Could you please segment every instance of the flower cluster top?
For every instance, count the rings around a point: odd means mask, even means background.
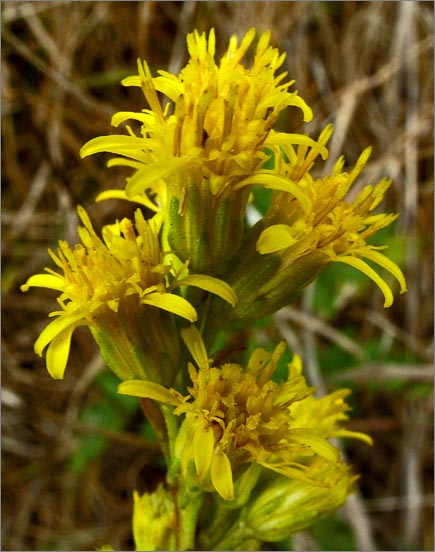
[[[235,37],[231,39],[228,49],[218,66],[215,61],[215,35],[212,29],[208,37],[195,31],[186,38],[190,59],[178,76],[159,70],[159,76],[153,78],[145,61],[138,61],[138,75],[126,78],[122,83],[126,86],[137,86],[141,88],[149,107],[140,113],[120,112],[113,116],[112,123],[115,127],[131,118],[142,123],[141,136],[137,136],[129,129],[129,136],[111,136],[94,138],[81,149],[82,156],[104,151],[123,155],[110,163],[125,164],[138,170],[129,180],[126,189],[127,196],[132,197],[154,187],[158,179],[167,179],[175,173],[197,181],[207,180],[213,193],[222,196],[228,195],[236,185],[240,186],[258,171],[266,158],[265,149],[287,144],[303,144],[319,149],[317,144],[307,136],[276,132],[273,128],[281,111],[290,106],[301,108],[305,122],[312,119],[312,111],[298,94],[288,90],[294,81],[285,81],[286,73],[275,75],[286,57],[269,45],[270,33],[262,34],[256,47],[252,68],[247,68],[240,63],[255,39],[255,30],[251,29],[244,37],[239,46]],[[157,93],[163,93],[169,100],[162,109]],[[321,152],[326,156],[326,149],[320,147]]]

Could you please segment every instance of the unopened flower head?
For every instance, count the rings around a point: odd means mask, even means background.
[[[240,525],[245,526],[247,534],[253,536],[261,541],[274,542],[281,540],[296,532],[301,531],[344,504],[349,494],[353,493],[353,485],[357,477],[352,475],[349,467],[342,463],[332,464],[318,457],[307,469],[307,474],[311,481],[277,477],[273,480],[267,480],[263,486],[257,489],[255,496],[244,510],[241,517]]]
[[[151,493],[144,493],[141,497],[136,490],[133,494],[134,503],[133,516],[133,535],[136,547],[135,549],[139,551],[156,550],[176,550],[176,535],[174,531],[177,522],[176,518],[177,514],[172,494],[160,484],[155,491]]]
[[[103,228],[103,240],[98,237],[85,210],[79,206],[78,211],[84,226],[79,228],[80,243],[72,250],[65,241],[60,241],[58,252],[48,251],[62,273],[47,269],[47,273],[31,276],[21,290],[26,291],[31,287],[45,287],[61,292],[58,300],[61,310],[50,313],[55,319],[44,329],[35,343],[35,352],[41,356],[47,344],[47,369],[53,378],[62,378],[69,354],[72,333],[79,326],[88,326],[99,343],[106,341],[105,353],[110,348],[123,350],[125,358],[120,368],[121,355],[117,355],[118,373],[123,379],[148,376],[145,371],[138,369],[132,357],[134,346],[140,344],[147,332],[139,325],[147,322],[143,310],[148,309],[148,332],[152,332],[153,323],[157,324],[158,313],[157,309],[180,316],[192,322],[197,318],[196,311],[186,299],[171,292],[182,284],[198,286],[221,295],[227,300],[234,301],[235,297],[228,285],[208,276],[190,275],[179,279],[171,273],[171,267],[164,263],[164,256],[159,243],[160,215],[146,222],[140,210],[135,212],[135,224],[126,219]],[[127,341],[122,348],[123,335]]]
[[[259,37],[251,67],[246,67],[241,63],[255,39],[255,29],[250,29],[239,44],[236,37],[231,38],[228,49],[218,64],[215,60],[215,35],[212,29],[208,37],[195,31],[186,37],[190,60],[177,76],[160,70],[158,77],[152,77],[147,62],[138,62],[138,75],[123,80],[124,85],[141,87],[149,107],[140,113],[120,112],[111,119],[115,127],[131,118],[141,123],[141,136],[136,136],[130,128],[128,136],[108,136],[96,138],[84,145],[81,151],[82,157],[104,151],[122,155],[112,160],[111,164],[125,164],[137,170],[126,185],[126,197],[138,200],[149,194],[156,199],[155,204],[168,210],[171,246],[184,261],[189,257],[195,270],[202,270],[201,262],[212,273],[218,273],[226,256],[234,254],[240,244],[249,189],[267,156],[264,149],[272,149],[282,144],[303,144],[317,149],[319,145],[306,135],[277,132],[272,129],[281,111],[288,107],[301,109],[305,121],[312,119],[312,112],[296,91],[288,91],[294,81],[286,81],[286,73],[276,74],[286,55],[269,45],[269,33],[265,32]],[[169,98],[164,108],[160,105],[158,92]],[[327,156],[326,148],[319,147],[320,154]]]
[[[289,302],[295,294],[312,281],[325,266],[332,262],[345,263],[361,271],[374,281],[384,294],[384,307],[390,306],[393,301],[393,293],[388,283],[365,260],[374,263],[394,276],[399,281],[401,294],[406,291],[405,279],[399,267],[379,251],[385,247],[368,244],[368,240],[398,217],[394,214],[374,213],[391,183],[390,179],[384,178],[376,185],[368,185],[352,200],[347,199],[348,192],[368,160],[370,147],[362,153],[354,168],[347,172],[343,172],[344,158],[339,159],[330,175],[315,180],[308,171],[316,155],[316,151],[300,148],[296,152],[291,146],[277,150],[275,168],[268,171],[274,189],[269,209],[265,216],[251,231],[243,251],[251,251],[247,263],[241,258],[238,265],[231,267],[229,278],[239,296],[240,301],[232,316],[243,318],[256,317],[273,312]],[[322,134],[318,141],[324,143],[333,130],[329,125]]]
[[[307,412],[316,413],[318,398],[307,402],[314,389],[308,387],[302,374],[300,361],[297,356],[288,367],[288,379],[280,384],[273,381],[272,377],[284,349],[282,342],[272,354],[258,348],[252,355],[245,370],[238,364],[227,363],[220,367],[210,366],[205,349],[198,331],[193,327],[183,331],[183,337],[198,365],[197,370],[190,363],[189,370],[192,381],[188,396],[184,397],[174,390],[169,390],[161,386],[143,381],[124,382],[118,389],[121,393],[154,399],[175,406],[174,414],[186,416],[178,444],[184,472],[188,473],[190,461],[194,457],[197,478],[207,491],[214,488],[226,501],[234,498],[233,474],[241,464],[253,462],[290,478],[314,482],[307,474],[308,467],[313,460],[319,457],[332,464],[341,464],[338,450],[328,442],[327,438],[337,434],[339,423],[342,419],[342,411],[337,408],[335,397],[326,404],[324,425],[320,428],[306,422]],[[301,422],[291,409],[293,404],[301,404]],[[364,434],[352,433],[353,437],[369,440]]]

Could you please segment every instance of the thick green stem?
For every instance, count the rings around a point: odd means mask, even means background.
[[[210,524],[207,525],[201,533],[199,537],[199,544],[202,550],[213,550],[215,547],[215,543],[219,541],[228,531],[234,522],[234,518],[237,517],[239,512],[225,508],[218,508],[213,514],[213,518]]]
[[[169,448],[170,462],[171,463],[176,460],[174,451],[175,443],[178,434],[179,426],[177,416],[174,415],[173,411],[173,407],[162,404],[160,408],[166,425],[168,444]]]
[[[182,484],[177,493],[178,519],[178,550],[194,550],[195,546],[197,527],[198,514],[203,501],[203,493],[200,491],[193,492],[188,490],[185,484]]]

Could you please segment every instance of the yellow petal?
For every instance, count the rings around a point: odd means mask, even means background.
[[[136,195],[128,198],[124,190],[111,189],[101,192],[95,199],[96,203],[97,202],[109,199],[120,199],[135,202],[140,204],[154,211],[158,211],[159,209],[148,197],[145,193]]]
[[[206,473],[209,468],[213,456],[214,444],[214,434],[212,428],[203,428],[199,427],[195,432],[193,441],[194,457],[197,475],[200,479]]]
[[[197,315],[195,310],[187,300],[181,297],[168,293],[163,293],[153,292],[146,295],[141,299],[141,303],[151,305],[178,315],[192,322],[197,321]]]
[[[188,328],[181,329],[182,338],[188,349],[195,361],[198,367],[208,366],[208,355],[201,335],[197,327],[193,325]]]
[[[349,265],[364,273],[376,283],[383,293],[385,298],[384,307],[389,307],[393,302],[393,293],[388,285],[367,263],[360,259],[355,257],[349,256],[339,256],[332,259],[335,261],[341,262]]]
[[[142,138],[132,136],[120,135],[111,135],[107,136],[102,136],[94,138],[82,146],[79,153],[82,158],[97,153],[106,152],[125,155],[125,156],[142,161],[146,161],[146,157],[143,151],[146,141]]]
[[[95,200],[97,202],[109,199],[118,199],[129,200],[126,195],[124,190],[113,189],[109,189],[99,193],[96,197]]]
[[[227,456],[221,449],[217,449],[211,461],[211,480],[216,490],[223,499],[228,500],[232,500],[234,497],[234,489],[231,465]]]
[[[79,311],[71,315],[63,314],[61,315],[46,326],[39,336],[34,345],[35,353],[41,356],[45,347],[61,333],[69,327],[75,328],[80,325],[86,325],[87,321],[84,318],[84,311]]]
[[[143,123],[149,123],[155,120],[155,116],[153,114],[141,112],[117,112],[112,116],[111,125],[117,127],[123,122],[130,119],[137,120]]]
[[[179,82],[175,76],[167,73],[163,71],[158,71],[162,75],[153,78],[153,82],[157,91],[161,92],[165,95],[175,103],[183,92],[183,85]]]
[[[282,464],[274,464],[263,461],[259,464],[290,479],[294,479],[300,481],[308,483],[321,487],[327,488],[330,485],[327,482],[317,479],[312,478],[306,475],[307,470],[305,466],[294,463],[290,465]]]
[[[71,340],[72,334],[75,329],[75,326],[70,326],[56,336],[51,342],[47,350],[46,361],[47,370],[53,379],[63,379],[64,374],[68,359],[70,350]]]
[[[121,383],[118,387],[118,392],[122,394],[144,398],[152,399],[169,405],[178,406],[182,403],[183,398],[179,393],[174,390],[170,390],[156,383],[142,380],[129,380]]]
[[[293,106],[298,107],[303,111],[303,118],[304,122],[309,122],[313,119],[313,114],[312,110],[306,103],[297,93],[293,93],[292,95],[291,102],[288,103]],[[296,143],[298,142],[294,142],[292,143]]]
[[[304,211],[308,213],[310,211],[311,207],[309,200],[297,183],[287,178],[284,178],[280,176],[269,173],[260,173],[247,177],[234,186],[234,190],[253,184],[263,185],[265,188],[278,190],[290,193],[299,201]]]
[[[369,250],[364,250],[361,254],[366,258],[372,261],[381,266],[393,275],[398,281],[400,285],[401,289],[400,293],[403,293],[407,291],[406,281],[402,271],[396,264],[384,255],[372,249],[367,249]]]
[[[329,461],[336,462],[339,458],[339,451],[324,438],[318,436],[304,430],[291,430],[289,439],[295,441],[312,449],[315,453]]]
[[[272,354],[270,354],[270,360],[268,361],[266,366],[264,366],[262,371],[258,380],[259,385],[265,385],[267,381],[271,380],[273,375],[282,356],[286,348],[286,342],[282,341],[278,343],[278,344]]]
[[[136,161],[132,159],[128,159],[123,157],[114,157],[107,161],[107,167],[120,166],[127,166],[132,168],[139,169],[143,167],[144,163],[140,161]]]
[[[334,432],[334,437],[338,437],[349,438],[357,439],[362,441],[369,445],[373,445],[373,439],[368,435],[364,433],[343,429]]]
[[[262,56],[266,50],[269,44],[270,38],[270,31],[266,31],[261,34],[257,44],[256,55],[258,56]]]
[[[292,362],[288,364],[289,375],[289,379],[292,377],[294,377],[302,374],[302,360],[300,356],[296,354],[294,354],[292,360]]]
[[[261,234],[257,242],[256,247],[257,251],[261,254],[269,254],[283,249],[289,247],[298,241],[292,237],[290,226],[283,224],[278,224],[266,228]]]
[[[212,58],[215,54],[216,43],[215,34],[214,28],[211,28],[209,32],[208,43],[208,52]]]
[[[288,144],[290,145],[294,144],[298,145],[302,145],[310,147],[319,152],[321,156],[324,160],[328,158],[328,150],[324,145],[305,135],[288,133],[280,132],[274,132],[265,142],[266,147],[273,146]]]
[[[234,307],[237,301],[237,297],[231,286],[223,280],[207,275],[191,274],[179,281],[178,280],[178,285],[189,285],[198,287],[219,296]]]
[[[141,87],[142,85],[142,79],[137,75],[132,75],[134,76],[129,76],[121,80],[121,84],[126,87],[130,86],[134,86]]]
[[[271,357],[271,353],[261,348],[256,348],[253,352],[250,357],[248,362],[247,371],[254,374],[259,374],[266,364],[267,364]]]
[[[60,276],[56,276],[52,274],[37,274],[30,277],[25,284],[21,285],[21,291],[25,292],[31,287],[42,287],[56,290],[63,291],[65,287],[65,279]]]
[[[150,187],[154,182],[167,176],[174,171],[179,170],[192,160],[186,157],[180,158],[171,157],[170,159],[167,159],[147,165],[137,171],[133,176],[129,178],[126,187],[127,196],[130,198]],[[122,153],[130,157],[134,157],[127,153],[119,151],[117,153]],[[145,142],[143,142],[141,147],[145,147]]]
[[[349,176],[349,184],[352,184],[365,166],[370,156],[372,151],[372,147],[368,145],[368,147],[364,149],[357,161],[355,167],[350,171]]]

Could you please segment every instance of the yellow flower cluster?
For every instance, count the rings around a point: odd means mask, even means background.
[[[287,73],[275,74],[284,61],[284,55],[269,45],[269,33],[262,34],[256,47],[252,68],[246,68],[241,63],[256,35],[252,28],[238,45],[234,36],[218,66],[215,61],[215,38],[213,29],[208,37],[195,31],[187,38],[190,60],[177,76],[160,71],[158,77],[152,77],[146,62],[138,62],[138,75],[123,80],[124,86],[140,86],[150,107],[139,113],[125,112],[117,113],[112,120],[114,127],[131,118],[141,123],[141,136],[136,136],[128,126],[129,136],[106,136],[95,138],[82,147],[80,155],[85,156],[100,152],[116,153],[122,156],[111,160],[109,165],[124,164],[137,170],[127,181],[125,193],[106,191],[102,197],[126,197],[165,211],[169,234],[169,245],[181,259],[190,261],[192,270],[211,273],[220,277],[227,267],[229,259],[237,252],[243,237],[249,189],[267,157],[265,150],[291,144],[304,144],[327,156],[327,150],[306,135],[277,132],[272,129],[282,109],[295,106],[301,110],[305,121],[312,119],[312,111],[296,92],[288,91],[293,81],[284,82]],[[164,111],[160,106],[157,93],[163,93],[168,99]]]
[[[253,28],[244,37],[239,46],[235,37],[231,39],[228,49],[218,66],[215,61],[215,35],[212,29],[208,37],[195,31],[187,37],[190,60],[177,77],[162,70],[157,77],[152,77],[147,62],[138,62],[138,75],[126,78],[123,85],[140,87],[150,107],[141,113],[123,112],[114,115],[112,123],[115,127],[131,118],[142,123],[141,135],[95,137],[80,150],[82,156],[104,151],[123,155],[110,163],[123,164],[139,169],[127,183],[126,193],[129,198],[148,190],[157,191],[152,187],[157,180],[164,179],[170,189],[171,195],[184,193],[190,182],[202,187],[209,187],[212,193],[223,199],[259,169],[266,158],[265,149],[284,144],[303,144],[318,148],[316,143],[307,136],[276,132],[272,129],[280,113],[285,107],[294,106],[300,108],[306,121],[312,120],[312,111],[298,94],[288,90],[294,81],[283,82],[287,73],[274,76],[286,57],[269,45],[270,33],[262,34],[257,44],[252,67],[247,68],[240,64],[256,36]],[[162,93],[170,100],[162,110],[157,94]],[[174,181],[168,178],[176,172]],[[326,156],[326,150],[321,148],[322,153]]]
[[[350,188],[368,160],[370,148],[366,149],[351,171],[343,172],[344,160],[340,157],[330,175],[313,180],[310,171],[317,156],[328,157],[326,145],[333,131],[329,124],[316,141],[303,134],[278,132],[272,129],[280,112],[289,106],[301,109],[305,122],[312,119],[312,111],[296,92],[288,91],[294,81],[285,82],[286,72],[275,76],[285,57],[269,44],[269,33],[263,33],[258,40],[252,67],[246,68],[241,63],[256,35],[252,28],[239,44],[234,37],[218,66],[215,61],[215,37],[212,29],[208,37],[195,31],[187,38],[190,60],[177,76],[161,71],[153,78],[146,63],[138,62],[139,74],[123,81],[124,86],[140,86],[150,107],[141,113],[123,112],[113,115],[113,126],[132,118],[142,123],[141,136],[136,136],[128,126],[129,136],[115,135],[95,138],[83,146],[80,155],[85,156],[100,152],[116,153],[122,156],[111,160],[108,164],[125,164],[137,170],[128,180],[125,191],[105,191],[101,198],[124,197],[164,211],[169,245],[182,261],[190,260],[192,270],[209,273],[229,281],[239,297],[238,307],[230,316],[236,318],[256,318],[273,312],[285,304],[329,263],[338,262],[350,265],[364,273],[379,286],[385,297],[385,306],[391,306],[394,297],[389,285],[363,258],[373,262],[394,275],[400,283],[401,293],[407,290],[401,270],[366,240],[395,219],[396,215],[371,213],[381,201],[391,182],[385,177],[377,186],[366,186],[352,202],[345,200]],[[269,211],[254,229],[246,233],[245,216],[250,187],[257,185],[274,190]],[[158,100],[158,92],[169,98],[163,111]],[[264,162],[272,156],[274,164],[272,169],[264,169]]]
[[[311,109],[291,86],[286,73],[278,73],[285,56],[271,45],[268,31],[256,39],[253,28],[238,42],[234,36],[219,63],[215,59],[215,35],[195,32],[186,36],[190,59],[177,76],[161,71],[154,77],[145,61],[138,61],[138,74],[124,79],[124,86],[140,87],[148,106],[140,112],[119,112],[112,117],[114,127],[131,120],[124,135],[96,137],[81,148],[82,158],[102,151],[116,155],[108,165],[125,165],[133,169],[124,190],[104,190],[97,199],[120,198],[136,202],[155,213],[148,221],[138,209],[132,221],[125,219],[103,227],[100,239],[84,209],[79,207],[81,243],[72,248],[63,240],[51,258],[60,270],[32,276],[21,288],[43,287],[59,291],[59,310],[50,314],[55,319],[42,331],[34,346],[39,356],[47,348],[47,369],[54,378],[63,378],[74,330],[79,326],[88,326],[107,364],[122,380],[118,392],[142,398],[143,409],[155,429],[168,465],[167,481],[152,492],[134,496],[133,531],[138,549],[234,549],[278,540],[290,533],[303,528],[345,501],[355,480],[330,438],[349,437],[372,443],[367,435],[346,430],[348,390],[338,390],[319,399],[305,381],[300,359],[295,355],[282,382],[275,373],[284,351],[283,343],[270,353],[258,347],[244,366],[230,361],[217,366],[208,358],[219,332],[231,331],[233,321],[253,321],[286,305],[331,262],[345,263],[369,276],[382,291],[386,308],[394,302],[391,286],[377,270],[382,269],[397,280],[403,293],[407,286],[400,268],[368,240],[396,219],[394,214],[374,213],[390,184],[389,178],[364,188],[350,200],[350,189],[368,161],[370,148],[364,150],[353,168],[345,171],[343,158],[338,159],[331,173],[315,178],[311,173],[315,162],[328,157],[327,144],[334,129],[328,124],[316,140],[304,134],[280,132],[274,128],[281,112],[290,107],[307,122],[313,117]],[[247,223],[247,208],[254,185],[272,190],[268,211],[254,226]],[[198,514],[205,500],[211,508],[210,516]],[[241,62],[252,54],[250,68]],[[159,96],[167,97],[163,108]],[[201,519],[209,520],[198,530]]]
[[[282,384],[275,383],[272,378],[284,350],[284,344],[280,343],[272,355],[261,348],[254,351],[245,370],[238,364],[227,363],[220,367],[210,367],[206,351],[200,335],[195,325],[182,331],[183,337],[198,366],[198,371],[189,363],[189,372],[192,382],[188,395],[184,397],[175,389],[167,389],[159,384],[143,381],[125,381],[119,387],[120,393],[156,400],[176,407],[174,415],[185,415],[184,426],[180,429],[181,441],[176,446],[181,462],[184,477],[189,477],[190,463],[194,460],[197,482],[205,490],[215,489],[225,500],[232,500],[234,496],[233,472],[242,464],[253,462],[287,477],[314,483],[308,474],[308,468],[314,459],[322,459],[337,466],[341,465],[338,450],[329,443],[327,439],[338,435],[359,438],[370,444],[372,439],[363,434],[339,428],[338,423],[347,419],[345,412],[347,407],[343,400],[347,390],[320,399],[310,396],[314,389],[308,387],[302,373],[301,361],[297,356],[288,367],[288,377]],[[317,484],[323,484],[320,479]]]

